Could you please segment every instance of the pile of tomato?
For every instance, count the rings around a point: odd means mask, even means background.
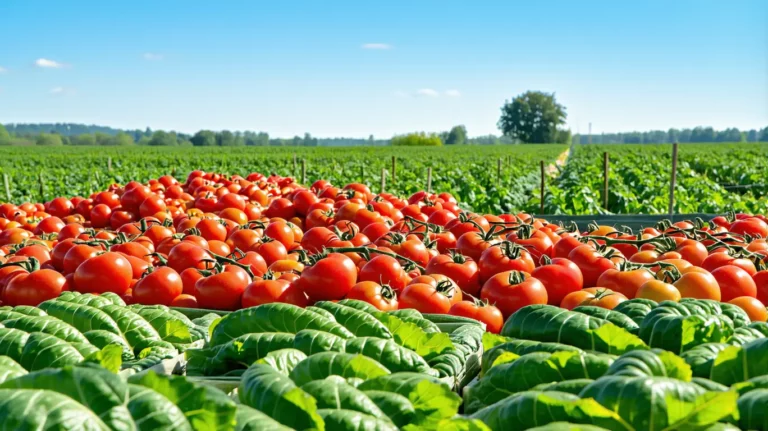
[[[478,214],[462,209],[451,194],[418,192],[405,199],[386,193],[374,194],[365,184],[353,183],[339,188],[322,179],[305,188],[291,178],[253,173],[245,177],[193,171],[182,184],[169,175],[144,184],[137,182],[113,186],[87,197],[58,197],[46,203],[0,204],[0,305],[36,305],[70,290],[88,293],[116,292],[128,303],[157,304],[180,307],[231,310],[279,301],[305,306],[320,300],[360,299],[384,310],[411,308],[427,313],[445,313],[476,318],[486,323],[489,331],[499,332],[505,318],[529,304],[553,304],[569,309],[586,304],[610,308],[629,298],[676,301],[685,297],[731,302],[744,308],[753,320],[765,321],[768,298],[768,272],[766,268],[768,225],[762,215],[731,214],[708,221],[662,222],[639,232],[592,224],[584,231],[522,214]]]

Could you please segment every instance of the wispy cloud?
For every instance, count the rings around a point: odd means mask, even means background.
[[[435,90],[430,88],[424,88],[416,91],[416,95],[418,96],[427,97],[438,97],[439,95],[438,91]]]
[[[461,95],[462,94],[458,91],[460,90],[453,89],[449,89],[444,92],[445,95],[449,97],[460,97]]]
[[[159,61],[164,59],[164,55],[156,53],[149,53],[149,52],[143,54],[143,58],[146,60],[151,61]]]
[[[398,90],[394,92],[395,96],[401,98],[405,98],[410,97],[410,94],[407,92],[402,90]]]
[[[75,89],[66,87],[57,86],[50,89],[49,93],[52,95],[57,95],[55,96],[64,95],[71,95],[75,93]]]
[[[389,50],[393,48],[393,46],[389,44],[385,43],[367,43],[362,45],[363,50],[364,49],[373,50]]]
[[[0,67],[0,73],[4,73],[7,72],[7,69],[1,66]]]
[[[35,65],[42,68],[60,68],[64,67],[64,64],[53,60],[42,58],[40,58],[35,61]]]

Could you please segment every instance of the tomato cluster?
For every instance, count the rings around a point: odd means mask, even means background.
[[[705,222],[661,223],[638,233],[591,224],[584,233],[521,214],[482,215],[462,210],[451,194],[418,192],[405,199],[386,193],[374,194],[366,185],[355,183],[339,188],[322,179],[305,188],[290,178],[253,173],[245,177],[193,171],[182,184],[169,175],[144,183],[116,184],[87,198],[56,198],[44,204],[0,204],[0,302],[10,305],[36,305],[67,290],[94,293],[114,292],[130,303],[231,310],[279,301],[305,306],[321,300],[360,299],[384,311],[410,307],[426,313],[447,313],[481,319],[493,333],[500,331],[504,319],[526,304],[553,304],[569,309],[587,304],[610,308],[631,297],[673,301],[688,297],[728,301],[743,307],[754,320],[765,320],[768,285],[766,265],[768,225],[763,217],[734,213]]]

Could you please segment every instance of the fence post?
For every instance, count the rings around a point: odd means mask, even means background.
[[[391,172],[392,180],[393,184],[396,180],[396,156],[393,155],[392,158],[392,170]]]
[[[39,189],[41,202],[45,202],[45,198],[44,179],[42,170],[39,174]]]
[[[672,166],[670,187],[669,202],[669,207],[668,212],[671,217],[674,213],[674,196],[676,181],[676,176],[678,157],[678,144],[676,141],[673,145],[672,158]]]
[[[293,156],[293,166],[292,175],[295,179],[296,175],[297,165],[297,160],[296,153],[294,153]]]
[[[382,168],[381,172],[381,176],[380,193],[384,193],[385,191],[385,187],[386,169],[384,168]]]
[[[545,186],[545,173],[544,160],[540,161],[540,175],[541,179],[540,190],[540,214],[544,214],[544,208]]]
[[[108,172],[111,172],[112,170],[112,160],[111,156],[109,158],[108,156],[107,166],[108,168]]]
[[[301,184],[304,185],[306,184],[306,159],[302,159],[301,171],[301,175],[302,181],[301,179]]]
[[[501,179],[502,169],[502,158],[499,158],[497,162],[497,184],[501,184],[502,178]]]
[[[365,184],[365,167],[362,165],[361,164],[360,171],[360,183]]]
[[[609,187],[609,153],[604,151],[603,156],[603,167],[604,173],[603,196],[603,208],[608,211],[609,197],[608,193]]]
[[[427,173],[427,192],[430,193],[431,193],[432,175],[432,169],[433,168],[429,167]]]
[[[4,180],[5,190],[7,202],[10,203],[12,198],[10,188],[10,182],[8,174],[3,173]]]

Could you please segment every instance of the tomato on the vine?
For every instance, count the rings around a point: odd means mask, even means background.
[[[393,288],[386,284],[382,284],[372,281],[360,281],[354,285],[352,289],[347,294],[346,298],[358,300],[366,302],[372,305],[382,311],[392,311],[398,309],[398,304],[397,293]]]
[[[548,300],[547,291],[543,284],[537,279],[532,277],[526,273],[518,271],[505,271],[495,275],[485,282],[480,293],[480,298],[497,307],[506,318],[524,306],[535,304],[546,304]]]
[[[467,317],[480,321],[486,325],[486,331],[496,334],[500,333],[504,322],[504,317],[501,312],[497,307],[481,301],[460,301],[452,306],[449,310],[448,314],[456,316]]]
[[[583,289],[579,291],[573,292],[565,296],[561,302],[560,307],[570,310],[578,306],[585,305],[589,305],[596,306],[608,309],[612,309],[622,302],[626,301],[628,298],[622,294],[606,288],[591,287]]]
[[[350,258],[343,254],[337,253],[331,253],[326,256],[316,260],[313,264],[304,268],[300,277],[295,283],[299,288],[307,294],[312,301],[327,300],[336,300],[344,298],[357,281],[357,269],[354,262]]]

